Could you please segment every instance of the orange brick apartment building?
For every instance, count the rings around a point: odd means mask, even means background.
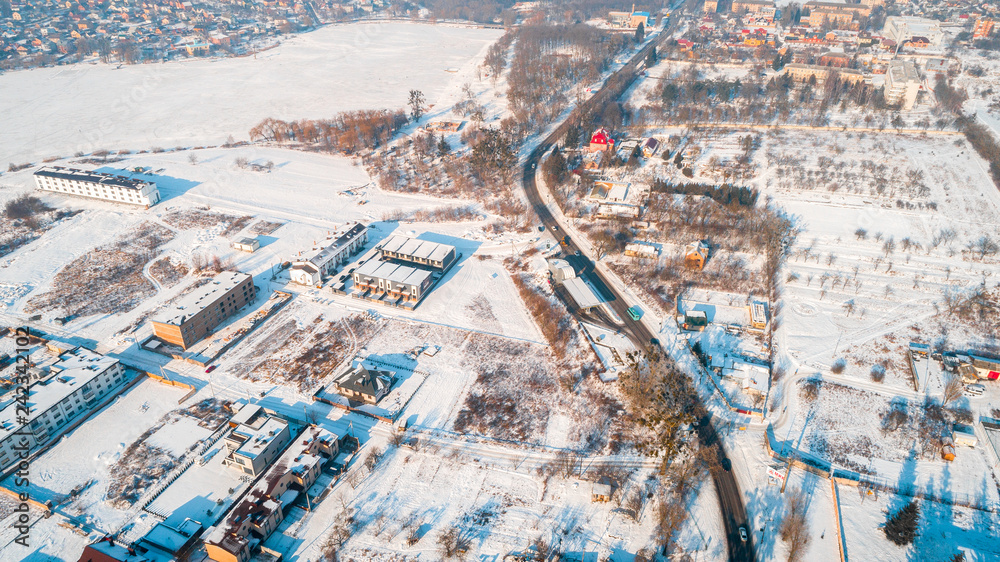
[[[245,273],[224,271],[215,276],[210,283],[200,288],[153,318],[152,323],[155,335],[164,341],[187,349],[210,333],[238,310],[254,301],[256,296],[252,276]]]

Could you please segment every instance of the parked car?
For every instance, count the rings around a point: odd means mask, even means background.
[[[210,373],[216,369],[217,367],[217,365],[210,365],[205,371],[206,373]]]

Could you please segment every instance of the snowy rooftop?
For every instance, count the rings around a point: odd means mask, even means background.
[[[413,267],[386,262],[373,259],[366,262],[356,269],[357,274],[383,279],[387,279],[394,282],[420,286],[425,279],[431,276],[431,272]]]
[[[266,447],[288,424],[283,420],[269,416],[258,426],[242,424],[233,430],[232,434],[241,436],[246,439],[240,446],[236,453],[249,458],[254,458],[264,451]]]
[[[240,272],[224,271],[215,276],[211,282],[179,300],[177,303],[153,317],[153,321],[159,322],[164,324],[179,325],[183,324],[186,320],[214,303],[226,293],[236,287],[251,275]]]
[[[580,308],[588,308],[600,305],[602,301],[582,278],[574,277],[564,281],[563,286]]]
[[[131,189],[140,190],[147,185],[152,185],[151,183],[139,180],[134,180],[126,177],[105,173],[73,169],[56,166],[45,166],[34,173],[34,175],[74,181],[98,183],[105,185],[111,185]]]
[[[411,256],[418,258],[435,261],[443,261],[454,248],[453,246],[431,242],[403,236],[395,235],[388,238],[380,247],[385,251]]]
[[[325,462],[322,456],[310,453],[315,438],[328,437],[329,432],[311,426],[296,439],[249,492],[244,499],[226,516],[225,521],[213,528],[207,537],[206,542],[215,544],[232,552],[238,551],[247,541],[247,537],[240,537],[234,533],[246,517],[262,520],[275,510],[284,508],[287,502],[293,502],[297,496],[284,493],[276,497],[275,492],[284,477],[290,474],[300,474],[316,465]]]
[[[85,348],[79,347],[63,354],[51,368],[53,374],[47,378],[29,385],[29,400],[28,405],[30,413],[27,419],[29,422],[118,363],[116,359],[107,357]],[[5,403],[0,411],[0,440],[27,424],[17,423],[16,403],[12,400]]]
[[[303,262],[309,262],[316,265],[323,265],[339,253],[347,246],[367,233],[368,226],[358,223],[350,228],[338,234],[335,240],[331,237],[327,238],[327,242],[333,241],[326,246],[322,246],[303,253],[303,255],[296,261]]]

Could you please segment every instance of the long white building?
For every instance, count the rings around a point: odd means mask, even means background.
[[[296,258],[290,270],[290,277],[292,281],[303,285],[312,286],[318,284],[324,275],[331,274],[340,265],[347,262],[348,258],[358,252],[368,240],[368,229],[366,225],[357,223],[342,233],[337,234],[335,239],[331,237],[327,238],[328,245],[314,247],[308,252]]]
[[[930,19],[906,16],[889,16],[886,20],[882,31],[883,35],[899,44],[918,37],[924,37],[931,46],[941,46],[944,40],[944,34],[938,22]]]
[[[85,348],[78,347],[62,354],[46,373],[39,370],[37,380],[32,380],[28,388],[28,416],[19,407],[19,402],[15,400],[14,390],[0,401],[0,471],[21,460],[21,455],[45,444],[58,434],[61,428],[95,407],[102,399],[125,382],[127,374],[118,361]]]
[[[155,183],[146,181],[132,179],[122,176],[105,173],[73,169],[56,166],[45,166],[34,173],[36,187],[41,190],[143,206],[147,208],[157,203],[161,199]]]

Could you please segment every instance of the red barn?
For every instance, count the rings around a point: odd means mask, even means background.
[[[589,143],[589,149],[592,151],[614,150],[615,141],[610,132],[604,127],[598,129],[593,133]]]

